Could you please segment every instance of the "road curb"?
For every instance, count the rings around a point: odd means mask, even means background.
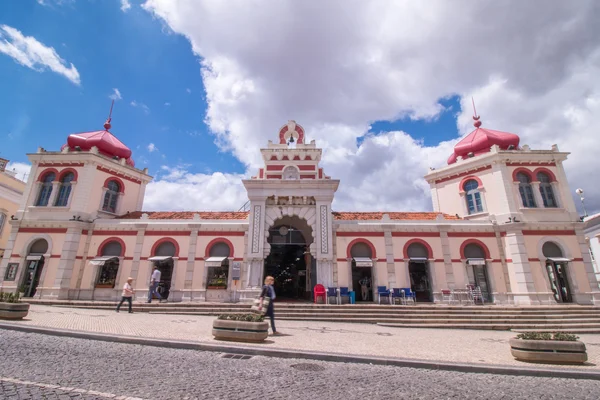
[[[461,372],[524,376],[577,379],[600,380],[600,372],[565,369],[531,368],[500,365],[456,363],[452,362],[355,355],[347,355],[336,353],[299,351],[288,349],[281,349],[240,346],[229,344],[218,344],[127,336],[71,330],[67,330],[29,326],[6,323],[0,323],[0,329],[65,337],[69,337],[100,341],[133,344],[167,348],[218,352],[284,358],[302,359],[335,362],[380,365]]]

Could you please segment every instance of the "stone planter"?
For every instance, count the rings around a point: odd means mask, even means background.
[[[24,318],[28,313],[30,305],[29,303],[10,303],[0,302],[0,319],[11,319],[11,320]]]
[[[268,337],[268,322],[248,322],[244,321],[222,320],[217,319],[213,323],[213,328],[212,333],[216,340],[221,340],[247,342],[262,342]]]
[[[529,362],[565,364],[579,364],[588,361],[585,344],[579,341],[534,340],[526,340],[513,338],[509,341],[511,348],[511,353],[517,360]]]

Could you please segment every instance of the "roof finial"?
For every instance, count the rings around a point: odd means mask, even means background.
[[[477,129],[478,128],[482,125],[482,123],[479,119],[481,118],[477,114],[473,97],[472,96],[472,101],[474,113],[473,118],[475,120],[474,125]]]
[[[104,125],[105,130],[109,130],[111,127],[111,117],[114,104],[114,98],[112,101],[110,110],[109,115]]]

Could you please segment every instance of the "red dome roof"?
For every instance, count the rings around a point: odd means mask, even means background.
[[[448,164],[455,163],[458,157],[467,158],[470,152],[475,156],[488,152],[493,145],[498,145],[501,149],[505,150],[510,146],[514,146],[515,149],[518,148],[520,137],[514,134],[482,128],[478,117],[473,117],[476,121],[474,124],[476,129],[456,144],[454,148],[454,152],[448,159]]]
[[[78,133],[69,135],[66,146],[67,146],[73,151],[77,145],[83,151],[89,151],[95,145],[98,149],[99,153],[112,158],[114,157],[125,158],[127,165],[134,166],[134,161],[131,159],[132,151],[112,134],[107,130],[111,128],[110,121],[107,121],[104,126],[105,130]]]

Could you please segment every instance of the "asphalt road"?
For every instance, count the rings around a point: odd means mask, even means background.
[[[408,368],[281,359],[255,356],[244,359],[227,358],[221,353],[169,349],[68,338],[0,330],[0,399],[187,399],[341,399],[348,400],[387,399],[594,399],[600,398],[600,385],[599,381],[509,376],[424,370]]]

